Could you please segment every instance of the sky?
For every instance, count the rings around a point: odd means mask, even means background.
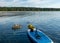
[[[0,0],[0,7],[33,7],[46,8],[60,8],[60,0]]]

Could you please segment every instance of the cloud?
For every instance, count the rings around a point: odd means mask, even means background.
[[[58,7],[60,4],[59,2],[60,0],[0,0],[0,7],[44,7],[42,8],[46,7],[50,8],[48,7],[56,8],[60,8]]]
[[[51,7],[56,8],[60,8],[60,3],[59,2],[54,4],[53,4],[49,6],[46,7],[50,8],[48,7],[53,8]]]

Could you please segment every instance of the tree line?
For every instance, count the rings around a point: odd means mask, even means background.
[[[0,7],[0,11],[60,11],[60,8],[40,8],[28,7]]]

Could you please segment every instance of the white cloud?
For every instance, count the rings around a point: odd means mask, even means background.
[[[49,6],[48,5],[48,9],[50,7],[53,8],[51,7],[56,8],[60,8],[60,3],[55,3]]]
[[[0,0],[0,6],[2,7],[6,6],[4,7],[8,6],[6,7],[49,7],[47,8],[52,7],[60,8],[60,7],[57,7],[60,5],[59,0],[8,0],[10,1],[4,0]]]

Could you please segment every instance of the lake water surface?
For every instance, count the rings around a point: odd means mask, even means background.
[[[27,28],[28,30],[27,25],[31,23],[32,24],[43,32],[48,36],[55,42],[53,43],[60,43],[60,11],[2,11],[4,12],[0,11],[0,43],[31,43],[31,42],[28,37],[27,34]],[[22,28],[17,30],[12,30],[12,26],[15,24],[21,24],[22,26]]]

